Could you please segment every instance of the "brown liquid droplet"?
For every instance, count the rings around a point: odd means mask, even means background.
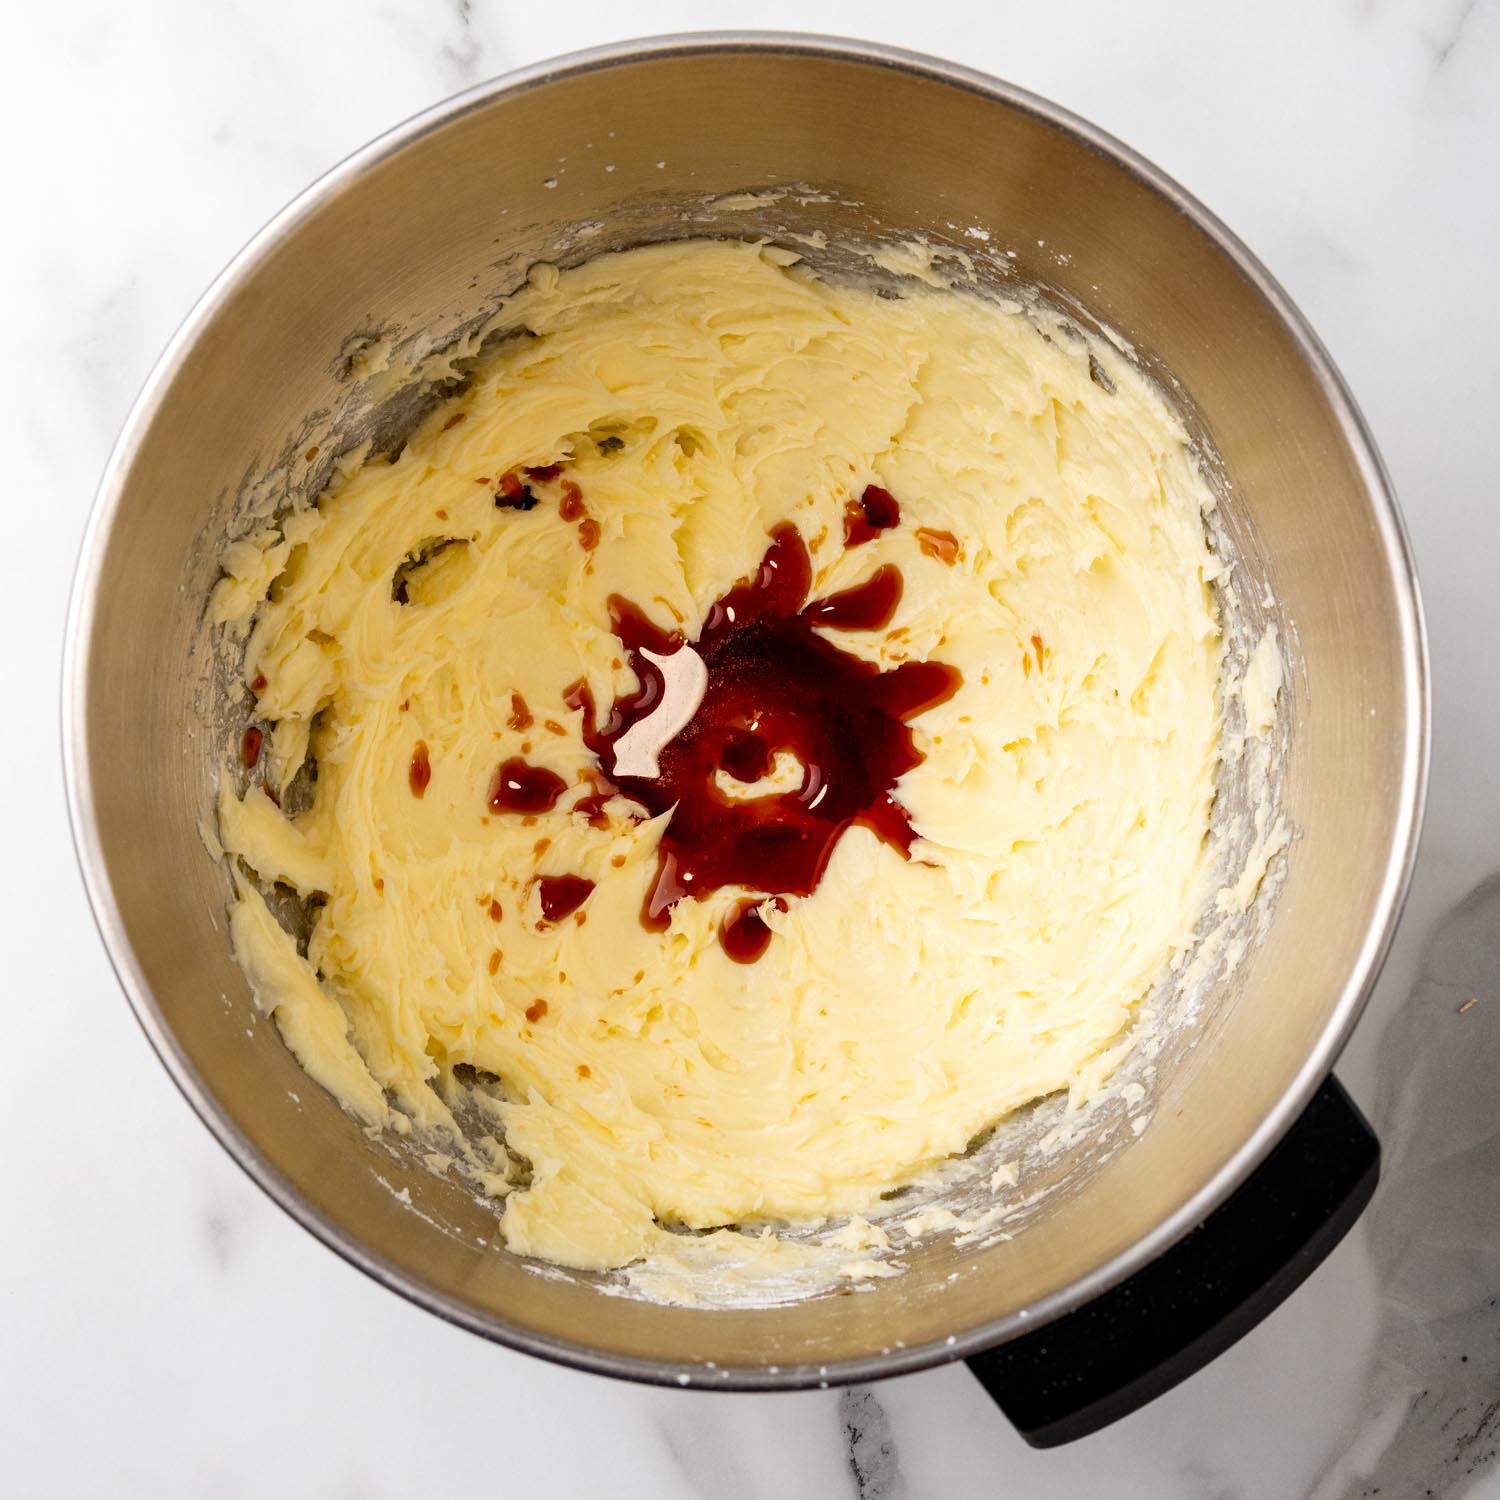
[[[726,916],[721,924],[719,940],[725,954],[737,963],[750,964],[759,959],[768,948],[773,934],[758,910],[761,903],[759,897],[740,900]]]
[[[601,533],[600,523],[592,517],[585,517],[579,524],[579,542],[586,552],[595,550],[599,544]]]
[[[571,481],[564,481],[562,487],[562,497],[559,504],[559,517],[566,522],[572,522],[580,520],[587,514],[580,489],[577,484]]]
[[[534,721],[527,702],[519,692],[513,692],[511,696],[511,713],[507,721],[510,728],[518,732],[523,731],[531,725]]]
[[[257,695],[263,694],[268,685],[268,681],[263,673],[257,673],[250,683],[250,690]]]
[[[495,773],[488,794],[489,806],[496,812],[506,811],[529,814],[547,811],[553,808],[567,785],[562,777],[548,769],[531,765],[520,757],[511,757],[501,764]]]
[[[958,559],[960,550],[959,542],[951,531],[920,527],[915,532],[919,547],[923,554],[937,559],[952,567]]]
[[[515,470],[510,470],[500,477],[494,503],[499,508],[512,509],[525,512],[533,509],[539,503],[537,498]],[[489,483],[487,479],[482,478],[480,482]]]
[[[538,892],[543,919],[550,923],[561,921],[579,908],[594,889],[596,882],[577,875],[541,876],[537,882]]]
[[[488,914],[490,919],[494,922],[498,922],[502,920],[503,912],[500,902],[496,899],[491,899],[488,905]]]
[[[844,526],[846,547],[852,547],[870,541],[881,531],[895,527],[900,521],[900,505],[889,492],[879,486],[871,485],[866,487],[858,499],[852,499],[846,503]]]
[[[614,794],[610,792],[602,792],[588,795],[578,801],[573,810],[584,814],[592,827],[603,830],[610,826],[605,806]]]
[[[590,791],[576,801],[570,810],[585,815],[591,827],[604,831],[610,827],[610,818],[606,810],[607,804],[616,794],[615,789],[606,781],[595,773],[585,773],[584,784],[590,787]],[[576,693],[580,686],[576,683],[568,693]],[[569,705],[576,708],[575,702]]]
[[[501,950],[497,949],[492,951],[487,964],[488,971],[491,976],[496,975],[502,961],[503,955]]]
[[[241,762],[248,768],[252,768],[258,763],[263,743],[263,732],[259,727],[251,726],[244,731],[241,743]]]
[[[546,999],[538,999],[526,1009],[525,1014],[526,1020],[534,1024],[547,1014],[549,1008]]]
[[[411,758],[408,776],[409,784],[412,795],[420,800],[423,796],[431,779],[431,770],[427,742],[418,740]]]
[[[577,1077],[581,1080],[585,1080],[591,1077],[591,1070],[588,1064],[578,1064],[576,1070]]]
[[[908,814],[891,793],[899,777],[922,761],[906,721],[951,697],[963,680],[957,669],[941,662],[908,662],[888,672],[842,650],[813,627],[886,619],[900,593],[900,573],[893,568],[842,596],[805,609],[812,563],[796,527],[778,526],[756,575],[736,585],[710,608],[695,648],[708,671],[706,692],[691,722],[660,752],[657,778],[614,777],[614,744],[640,719],[654,711],[663,691],[663,674],[642,652],[669,655],[683,645],[680,635],[657,628],[637,606],[616,595],[610,602],[613,624],[641,684],[599,717],[584,683],[570,688],[569,705],[584,710],[584,739],[623,794],[655,814],[673,812],[658,847],[658,872],[641,914],[646,928],[663,930],[676,901],[735,884],[772,895],[809,895],[817,885],[839,836],[857,822],[906,856],[915,837]],[[770,769],[777,751],[791,752],[803,765],[802,782],[794,791],[750,799],[726,799],[714,781],[719,770],[751,783]]]
[[[881,630],[890,624],[902,594],[902,575],[894,565],[884,565],[876,570],[868,580],[808,605],[802,615],[818,625],[853,630]]]

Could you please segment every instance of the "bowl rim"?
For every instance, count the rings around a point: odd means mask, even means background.
[[[1067,108],[971,67],[907,49],[844,37],[782,31],[710,30],[650,36],[575,51],[497,75],[415,114],[349,155],[305,188],[263,226],[212,281],[171,337],[130,408],[101,477],[83,535],[68,606],[62,665],[61,741],[66,797],[72,836],[92,914],[119,982],[152,1048],[196,1114],[249,1177],[301,1226],[372,1279],[445,1320],[512,1349],[581,1370],[665,1386],[758,1391],[822,1388],[913,1372],[974,1354],[1063,1316],[1124,1280],[1160,1255],[1222,1204],[1271,1151],[1326,1078],[1374,988],[1409,888],[1422,822],[1430,758],[1430,670],[1427,639],[1412,549],[1389,476],[1358,406],[1323,344],[1287,293],[1241,240],[1193,195],[1139,153]],[[1279,320],[1333,409],[1363,481],[1395,591],[1403,673],[1405,729],[1396,826],[1365,938],[1323,1030],[1292,1082],[1260,1125],[1181,1207],[1126,1249],[1032,1306],[923,1344],[821,1365],[801,1363],[720,1367],[615,1354],[576,1340],[551,1337],[478,1312],[409,1274],[321,1215],[220,1110],[210,1087],[189,1061],[160,1013],[127,937],[105,870],[89,775],[88,647],[93,635],[96,586],[131,468],[153,419],[189,352],[240,283],[280,242],[335,194],[379,163],[500,98],[596,71],[670,57],[748,53],[815,57],[889,69],[971,93],[1034,118],[1107,158],[1192,222],[1253,286]]]

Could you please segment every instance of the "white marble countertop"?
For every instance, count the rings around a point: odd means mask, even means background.
[[[522,6],[495,0],[369,0],[365,3],[74,0],[8,16],[5,103],[12,222],[2,241],[12,345],[3,378],[11,473],[6,503],[24,550],[1,596],[10,708],[0,740],[6,859],[0,860],[8,1183],[0,1264],[0,1492],[18,1495],[396,1497],[431,1491],[677,1497],[1090,1496],[1151,1500],[1500,1496],[1500,671],[1500,589],[1495,584],[1500,208],[1500,5],[1491,0],[1348,0],[1221,9],[1182,0],[1001,5],[766,0],[754,8],[675,1]],[[737,22],[864,35],[966,60],[1072,106],[1158,161],[1238,230],[1303,306],[1349,377],[1389,461],[1417,547],[1432,637],[1437,717],[1428,830],[1411,900],[1384,981],[1339,1070],[1383,1134],[1386,1178],[1359,1230],[1282,1310],[1197,1378],[1106,1433],[1053,1453],[1027,1451],[961,1366],[843,1393],[710,1397],[617,1385],[494,1348],[399,1301],[336,1259],[261,1196],[189,1113],[130,1017],[88,918],[66,828],[54,730],[62,617],[75,549],[96,477],[132,395],[182,313],[245,237],[314,176],[381,129],[466,84],[547,55],[623,36]]]

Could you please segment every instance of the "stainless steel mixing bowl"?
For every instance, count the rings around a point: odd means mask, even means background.
[[[1250,253],[1182,189],[1120,144],[1057,107],[964,68],[872,46],[798,37],[705,35],[608,48],[531,68],[469,91],[401,127],[331,171],[261,232],[204,297],[167,349],[130,416],[100,487],[75,586],[65,673],[65,756],[76,837],[91,903],[126,992],[171,1075],[234,1158],[300,1222],[376,1279],[445,1317],[523,1351],[638,1379],[765,1389],[888,1375],[975,1352],[1068,1311],[1156,1258],[1248,1178],[1324,1080],[1367,995],[1392,933],[1414,851],[1425,774],[1427,711],[1424,641],[1411,559],[1387,478],[1346,388],[1301,316]],[[247,1027],[251,999],[225,941],[225,877],[199,838],[227,741],[213,721],[213,664],[202,646],[201,611],[231,525],[321,482],[329,456],[360,433],[396,431],[421,394],[372,395],[366,375],[404,338],[434,348],[484,314],[533,258],[577,260],[601,248],[692,233],[752,234],[774,226],[850,238],[919,233],[936,246],[1011,248],[1014,276],[1120,331],[1148,368],[1171,378],[1200,435],[1219,455],[1252,611],[1279,622],[1293,658],[1282,807],[1296,829],[1269,939],[1248,957],[1159,1085],[1153,1124],[1008,1241],[965,1250],[941,1238],[912,1251],[909,1271],[861,1292],[760,1309],[696,1309],[603,1295],[588,1277],[539,1276],[493,1246],[493,1213],[367,1136],[303,1075],[270,1026]]]

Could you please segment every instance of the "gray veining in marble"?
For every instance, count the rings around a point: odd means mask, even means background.
[[[1480,0],[1461,0],[1449,25],[1441,35],[1433,39],[1433,49],[1437,68],[1443,68],[1463,38],[1466,26]]]
[[[1479,885],[1444,917],[1423,949],[1416,985],[1381,1041],[1378,1116],[1389,1124],[1384,1180],[1364,1226],[1381,1290],[1382,1317],[1363,1402],[1372,1426],[1386,1435],[1382,1453],[1365,1472],[1345,1480],[1336,1467],[1315,1493],[1361,1500],[1378,1495],[1439,1497],[1462,1493],[1469,1480],[1494,1463],[1500,1446],[1500,878],[1499,872]]]
[[[853,1477],[856,1500],[901,1500],[908,1492],[889,1418],[875,1391],[866,1386],[848,1388],[840,1395],[839,1414],[849,1454],[849,1466]]]

